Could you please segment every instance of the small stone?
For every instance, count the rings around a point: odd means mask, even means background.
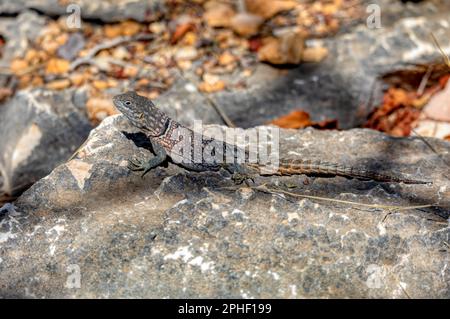
[[[66,73],[69,69],[70,65],[70,62],[64,59],[53,58],[48,61],[46,68],[46,73],[49,74],[62,74]]]
[[[263,23],[264,19],[259,16],[253,14],[245,13],[241,13],[234,16],[231,20],[230,25],[233,30],[238,34],[242,36],[248,37],[257,34],[262,23]]]
[[[198,54],[197,50],[193,47],[185,47],[178,49],[175,54],[175,59],[180,60],[193,60],[197,58]]]
[[[49,89],[57,90],[61,90],[67,88],[71,85],[71,81],[68,79],[60,79],[62,80],[57,80],[47,83],[46,86]]]
[[[230,19],[236,14],[234,10],[230,5],[222,3],[216,2],[210,2],[206,7],[206,11],[203,16],[207,24],[212,27],[228,27],[230,24]]]

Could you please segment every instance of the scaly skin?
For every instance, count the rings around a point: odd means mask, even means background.
[[[335,163],[300,159],[294,160],[281,160],[277,171],[266,173],[260,170],[261,165],[251,163],[239,164],[235,155],[233,162],[224,164],[213,159],[208,161],[202,159],[202,155],[206,147],[215,147],[217,158],[223,158],[226,149],[238,147],[214,139],[202,137],[199,147],[191,147],[191,153],[186,155],[181,150],[184,143],[192,146],[195,137],[194,132],[170,118],[160,110],[148,99],[133,92],[128,92],[114,97],[113,101],[117,109],[127,117],[131,124],[141,130],[151,141],[156,156],[147,162],[136,160],[130,162],[129,169],[137,171],[143,171],[142,177],[150,170],[163,162],[168,156],[178,165],[192,171],[217,171],[223,167],[231,172],[235,181],[240,182],[256,174],[265,175],[297,175],[301,174],[312,175],[341,176],[383,182],[392,182],[412,184],[425,184],[431,182],[410,179],[402,177],[392,176],[370,171],[360,168],[346,166]],[[196,158],[201,160],[191,161]]]

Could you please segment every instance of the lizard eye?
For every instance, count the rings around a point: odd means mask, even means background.
[[[124,104],[128,106],[132,105],[131,104],[131,102],[129,101],[125,101]]]

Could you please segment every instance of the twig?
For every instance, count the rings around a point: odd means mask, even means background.
[[[432,73],[433,69],[433,65],[430,65],[427,70],[421,81],[419,86],[417,90],[417,94],[420,96],[424,95],[423,94],[429,79]]]
[[[75,69],[79,66],[83,64],[88,63],[96,54],[102,50],[109,49],[118,45],[129,42],[138,41],[151,40],[155,37],[151,34],[139,34],[135,36],[128,36],[118,37],[108,41],[99,44],[93,47],[86,55],[75,60],[70,64],[70,69],[71,71]]]
[[[250,186],[250,188],[259,191],[277,195],[282,194],[288,195],[294,197],[306,198],[310,199],[326,201],[339,203],[373,208],[395,210],[399,211],[406,210],[433,207],[435,205],[426,205],[404,206],[385,205],[377,204],[370,204],[362,203],[351,201],[334,199],[332,198],[300,194],[294,193],[282,190],[283,189],[273,189],[267,188],[264,183],[263,185],[257,186],[256,187]],[[225,187],[224,189],[233,189]]]
[[[28,67],[24,69],[17,72],[12,72],[10,69],[10,68],[0,68],[0,70],[5,70],[3,71],[0,71],[0,74],[11,75],[21,76],[34,71],[44,66],[46,64],[44,63],[40,63]]]
[[[450,59],[447,55],[443,50],[440,45],[433,33],[431,31],[431,36],[434,42],[441,54],[443,58],[446,65],[450,68]]]

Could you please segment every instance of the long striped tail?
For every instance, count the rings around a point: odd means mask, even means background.
[[[293,160],[282,160],[279,165],[278,171],[272,175],[295,175],[299,174],[314,175],[319,175],[340,176],[354,178],[384,182],[392,182],[410,184],[426,184],[431,183],[430,181],[416,180],[398,176],[387,175],[364,169],[316,160],[318,161],[295,159]]]

